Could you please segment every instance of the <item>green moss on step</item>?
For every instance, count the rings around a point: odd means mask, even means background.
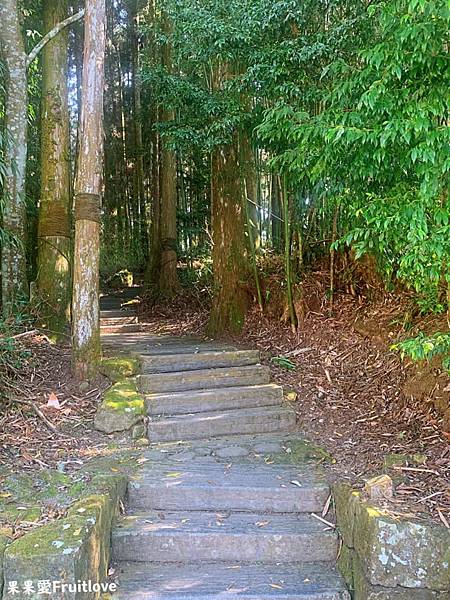
[[[102,359],[100,367],[100,371],[112,381],[117,382],[124,378],[136,376],[141,370],[141,362],[139,358],[134,356],[123,356],[121,357],[111,357]]]

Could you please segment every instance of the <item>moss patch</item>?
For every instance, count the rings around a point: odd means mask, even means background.
[[[105,581],[110,556],[110,537],[112,525],[118,509],[119,501],[125,494],[127,477],[121,473],[111,473],[93,477],[86,487],[84,497],[70,507],[65,518],[36,529],[16,540],[7,546],[4,556],[4,581],[22,581],[30,580],[35,582],[44,579],[50,579],[65,582],[72,582],[79,580]]]
[[[115,432],[126,431],[138,423],[142,421],[145,413],[145,399],[138,391],[135,382],[131,380],[123,380],[114,384],[105,394],[95,418],[95,427],[99,430],[109,434]]]
[[[141,362],[138,357],[130,356],[125,356],[121,357],[115,357],[103,358],[100,365],[100,371],[113,382],[117,382],[125,378],[132,377],[138,374],[141,370]]]
[[[307,440],[300,439],[298,440],[292,440],[283,445],[283,451],[270,456],[275,464],[290,464],[295,465],[304,463],[306,461],[333,462],[331,455],[324,449]]]

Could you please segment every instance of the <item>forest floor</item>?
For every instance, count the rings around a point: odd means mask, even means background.
[[[271,366],[274,380],[282,384],[295,400],[299,430],[328,451],[333,460],[325,465],[331,479],[345,480],[360,488],[370,476],[388,472],[396,484],[395,500],[389,506],[391,512],[435,521],[448,526],[450,521],[450,436],[442,430],[442,421],[429,397],[416,400],[403,391],[412,371],[389,347],[397,335],[405,308],[399,300],[388,296],[371,303],[343,294],[336,298],[332,316],[326,304],[306,313],[297,334],[278,319],[262,315],[256,309],[251,312],[241,335],[230,340],[240,346],[260,349],[266,363]],[[50,423],[51,427],[26,403],[2,400],[5,409],[0,412],[0,479],[10,473],[31,473],[40,469],[78,470],[83,463],[103,454],[112,440],[94,430],[93,419],[100,398],[109,381],[102,377],[88,386],[75,381],[71,374],[69,345],[55,347],[42,335],[37,333],[17,339],[17,344],[30,355],[1,385],[10,397],[33,403]],[[173,305],[140,307],[149,332],[174,335],[204,335],[208,315],[203,303],[179,298]],[[290,370],[276,365],[272,357],[283,357],[291,363]]]

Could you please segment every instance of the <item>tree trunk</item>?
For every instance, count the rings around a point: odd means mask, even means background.
[[[58,336],[63,333],[64,328],[70,317],[71,247],[70,203],[70,166],[69,123],[67,77],[68,71],[68,30],[64,29],[46,45],[43,51],[43,81],[41,163],[41,192],[38,231],[38,264],[37,287],[40,298],[43,302],[43,314],[45,326]],[[68,4],[67,0],[59,0],[56,4],[51,0],[44,0],[44,25],[46,33],[67,17]]]
[[[226,332],[237,333],[242,329],[248,305],[248,294],[246,288],[249,277],[244,229],[244,206],[239,175],[238,144],[235,139],[231,145],[221,147],[213,152],[211,178],[213,255],[214,289],[213,303],[208,328],[210,334],[214,335]]]
[[[161,200],[160,230],[161,248],[161,258],[159,288],[161,295],[165,297],[172,297],[176,292],[178,286],[177,263],[177,167],[175,152],[167,146],[164,139],[161,146],[161,188],[160,192]],[[168,73],[172,71],[172,54],[170,42],[166,42],[162,48],[162,63]],[[174,119],[174,112],[163,110],[162,115],[162,121],[169,121]],[[170,34],[170,25],[164,16],[163,26],[166,33]]]
[[[272,246],[275,252],[281,253],[283,248],[283,227],[280,192],[280,188],[277,174],[272,174],[271,179],[271,222]]]
[[[103,107],[105,36],[106,28],[105,0],[86,0],[83,82],[82,90],[81,125],[77,177],[75,188],[75,234],[73,296],[73,358],[75,375],[81,378],[89,377],[95,374],[100,359],[99,296],[99,257],[103,158]]]
[[[256,172],[256,163],[252,147],[246,132],[241,135],[241,151],[243,162],[243,172],[247,202],[247,206],[249,218],[249,234],[251,238],[251,243],[256,253],[258,253],[261,247],[260,228],[260,219],[258,207],[257,179]]]
[[[146,208],[144,182],[144,158],[142,124],[142,113],[141,96],[142,86],[140,68],[140,60],[138,31],[139,23],[139,0],[135,0],[132,4],[131,17],[132,58],[133,76],[133,114],[135,157],[135,192],[137,195],[137,216],[138,242],[139,254],[146,260],[148,256],[148,235],[146,219]]]
[[[0,42],[6,66],[8,79],[5,118],[6,140],[4,159],[5,163],[4,200],[2,211],[2,224],[6,234],[2,247],[1,267],[2,281],[2,308],[5,316],[10,315],[20,301],[26,299],[28,294],[26,272],[26,227],[25,182],[27,150],[27,111],[28,107],[27,88],[26,57],[17,4],[17,0],[0,0]]]
[[[160,164],[159,135],[153,128],[151,135],[151,213],[150,239],[149,256],[145,276],[145,283],[146,287],[153,297],[156,295],[159,284],[160,262],[160,214],[161,210],[160,201]],[[153,111],[154,117],[153,122],[157,122],[157,109]]]
[[[177,202],[177,179],[176,158],[174,152],[163,145],[161,152],[161,204],[160,227],[161,251],[160,279],[159,284],[160,292],[165,298],[173,296],[176,292],[178,286],[177,263],[177,224],[176,220]]]

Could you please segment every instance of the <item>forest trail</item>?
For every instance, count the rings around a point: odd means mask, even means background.
[[[350,597],[335,567],[338,550],[338,535],[327,523],[332,517],[321,517],[328,502],[330,491],[318,462],[307,455],[308,442],[292,430],[295,424],[295,411],[284,401],[282,387],[270,383],[269,369],[261,365],[258,351],[239,350],[229,345],[190,338],[151,335],[141,331],[133,310],[121,310],[123,298],[104,298],[102,302],[103,347],[116,353],[136,352],[142,357],[142,374],[138,376],[140,389],[147,397],[149,447],[146,451],[141,470],[129,483],[126,512],[112,533],[112,552],[120,587],[113,600],[210,600],[217,598],[260,600],[281,598],[285,600],[346,600]]]

